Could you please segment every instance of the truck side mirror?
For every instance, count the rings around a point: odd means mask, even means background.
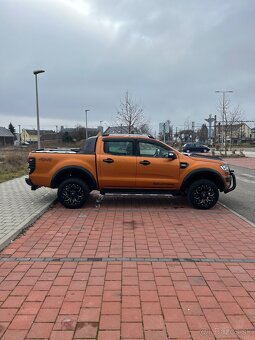
[[[171,160],[173,160],[177,158],[175,153],[173,152],[168,152],[168,158]]]

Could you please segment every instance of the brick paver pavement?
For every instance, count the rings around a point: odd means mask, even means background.
[[[0,250],[19,234],[22,230],[28,226],[46,210],[56,198],[56,192],[50,189],[45,188],[41,188],[36,191],[31,191],[30,187],[25,182],[24,177],[14,179],[0,184]]]
[[[225,159],[225,161],[229,163],[228,164],[236,166],[238,166],[251,169],[255,169],[255,158],[249,157],[242,158],[244,157],[237,158],[232,158],[230,157]]]
[[[169,339],[255,339],[255,228],[220,205],[208,211],[200,211],[187,207],[186,200],[171,197],[125,196],[105,197],[101,203],[93,195],[86,207],[78,210],[66,210],[58,204],[46,213],[28,230],[0,253],[0,338],[5,339],[95,339],[103,340],[130,339],[162,340]]]

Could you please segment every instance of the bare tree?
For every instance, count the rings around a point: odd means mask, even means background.
[[[190,121],[190,117],[186,117],[185,121],[184,122],[184,130],[190,130],[192,126],[192,122]]]
[[[234,108],[234,109],[229,112],[228,123],[229,123],[230,143],[230,149],[232,145],[233,132],[233,128],[236,124],[241,122],[244,118],[244,112],[240,109],[239,105]],[[242,127],[241,128],[242,130]]]
[[[222,122],[222,143],[224,139],[224,143],[225,155],[228,147],[227,142],[227,138],[229,135],[230,143],[230,149],[232,145],[233,133],[233,127],[239,123],[243,120],[243,116],[244,114],[239,105],[233,108],[231,108],[231,103],[229,99],[224,98],[224,100],[221,100],[219,106],[218,111],[220,114]],[[224,136],[223,134],[224,131]]]
[[[127,90],[124,97],[121,101],[119,110],[116,115],[116,124],[119,126],[126,126],[128,129],[128,133],[132,133],[138,131],[136,132],[148,133],[149,129],[149,125],[144,118],[143,109],[139,104],[135,103],[128,93],[128,91]]]
[[[148,122],[144,122],[146,123],[141,124],[139,128],[139,132],[142,134],[146,134],[150,135],[152,134],[151,129],[151,128]]]

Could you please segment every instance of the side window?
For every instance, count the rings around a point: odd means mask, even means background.
[[[168,157],[168,152],[171,150],[158,144],[143,142],[139,142],[139,146],[140,156],[145,157],[151,157],[164,158]]]
[[[132,155],[134,155],[133,150],[133,142],[131,141],[121,141],[115,140],[117,141],[104,141],[104,152],[108,154],[125,156]]]

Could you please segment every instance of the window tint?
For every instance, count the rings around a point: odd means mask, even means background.
[[[152,143],[143,142],[139,142],[139,144],[140,156],[147,157],[154,157],[163,158],[168,157],[168,152],[171,150],[158,144]]]
[[[133,155],[133,142],[131,141],[119,141],[115,140],[117,141],[104,141],[104,152],[109,154],[118,155],[125,155],[123,156]]]
[[[91,137],[87,139],[84,146],[78,153],[87,154],[93,154],[95,153],[95,149],[96,145],[97,137]]]

